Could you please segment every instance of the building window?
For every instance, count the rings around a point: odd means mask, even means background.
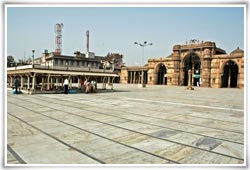
[[[58,65],[58,60],[57,59],[53,60],[55,61],[55,65]]]

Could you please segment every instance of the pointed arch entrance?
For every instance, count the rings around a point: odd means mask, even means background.
[[[162,85],[166,85],[167,83],[167,75],[166,77],[167,70],[165,65],[164,64],[160,64],[159,68],[158,69],[158,77],[157,84]]]
[[[184,65],[183,69],[184,75],[184,86],[187,86],[188,84],[188,70],[191,69],[192,73],[193,81],[192,79],[193,85],[193,86],[197,86],[197,84],[200,84],[201,67],[201,65],[200,57],[199,56],[192,52],[190,52],[189,55],[186,56],[183,61],[184,61]]]
[[[237,81],[238,79],[238,66],[234,61],[230,60],[225,64],[223,71],[222,78],[222,83],[221,87],[224,88],[236,88],[238,83]]]

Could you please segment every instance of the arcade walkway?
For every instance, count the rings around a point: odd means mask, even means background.
[[[114,84],[115,91],[92,94],[60,94],[14,95],[7,91],[7,156],[6,165],[19,164],[131,164],[233,164],[244,165],[244,89],[225,89],[197,88],[193,91],[187,91],[184,87],[148,86],[142,89],[134,85]]]

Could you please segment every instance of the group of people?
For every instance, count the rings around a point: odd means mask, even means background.
[[[87,93],[91,93],[89,92],[94,93],[95,93],[97,89],[97,84],[96,80],[93,80],[93,79],[90,81],[87,80],[89,79],[83,79],[81,83],[81,89],[84,94],[84,92]]]
[[[95,93],[97,89],[97,81],[92,79],[91,81],[87,81],[89,80],[85,78],[86,79],[82,79],[81,84],[81,89],[84,94],[84,92],[87,93]],[[64,81],[64,93],[67,94],[68,94],[68,88],[69,82],[67,77]]]

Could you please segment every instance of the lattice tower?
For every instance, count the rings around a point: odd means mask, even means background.
[[[62,29],[64,25],[62,24],[64,23],[59,24],[58,22],[55,26],[55,35],[56,33],[55,42],[55,53],[59,55],[61,54],[62,50]]]

